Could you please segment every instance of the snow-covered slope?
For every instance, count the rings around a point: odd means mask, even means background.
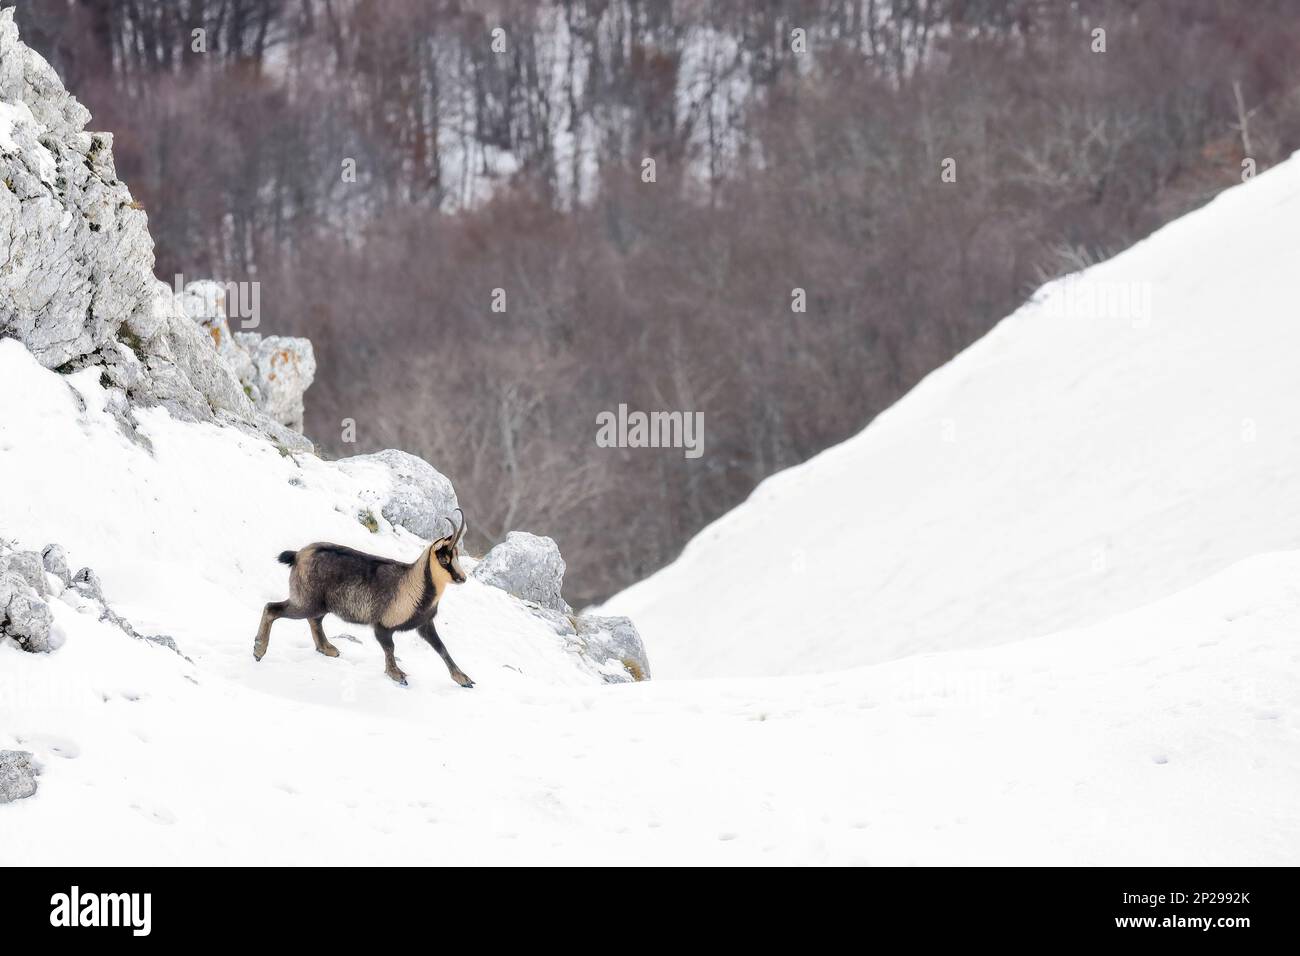
[[[128,438],[108,411],[95,367],[66,377],[43,369],[17,341],[0,342],[0,531],[30,550],[54,541],[67,549],[72,567],[89,566],[100,576],[108,602],[142,632],[170,634],[208,679],[230,679],[296,700],[340,700],[352,683],[367,684],[382,673],[382,654],[366,629],[334,623],[333,632],[351,630],[362,644],[342,643],[343,657],[334,661],[315,654],[304,623],[283,620],[274,625],[268,657],[255,666],[250,647],[265,602],[287,598],[288,574],[275,555],[319,539],[410,560],[427,544],[384,520],[378,508],[391,474],[351,463],[346,470],[305,453],[291,453],[230,427],[174,421],[162,408],[137,410],[143,442]],[[505,593],[470,580],[447,597],[438,623],[462,668],[483,682],[589,683],[599,679],[552,630]],[[436,695],[458,692],[435,653],[417,637],[398,646],[421,693]],[[78,630],[83,623],[70,607],[55,601],[56,623]],[[189,672],[176,655],[166,653],[165,665]],[[358,519],[363,513],[381,529],[373,534]],[[52,660],[79,653],[71,641]]]
[[[805,673],[849,667],[929,650],[980,647],[1092,622],[1169,594],[1249,555],[1300,546],[1300,364],[1300,158],[1293,158],[1077,277],[1052,283],[975,345],[932,375],[856,437],[763,483],[748,501],[700,533],[674,564],[610,600],[606,609],[635,618],[661,677]]]
[[[377,648],[336,640],[344,655],[335,661],[313,653],[304,628],[282,621],[265,661],[253,663],[248,646],[260,602],[280,594],[281,572],[268,560],[283,540],[316,533],[404,552],[408,542],[352,529],[356,488],[309,458],[300,467],[239,433],[143,414],[157,459],[118,442],[94,409],[94,382],[73,378],[88,407],[80,413],[64,379],[38,368],[11,343],[0,342],[3,513],[31,543],[56,535],[102,569],[105,589],[139,625],[171,631],[192,662],[55,602],[65,642],[51,654],[30,654],[0,643],[0,747],[31,750],[42,770],[38,794],[0,808],[0,865],[182,863],[917,863],[1294,864],[1299,857],[1300,726],[1300,553],[1260,556],[1170,600],[1094,627],[993,648],[930,654],[829,675],[603,685],[588,676],[498,592],[472,582],[448,595],[444,635],[479,687],[466,692],[450,683],[433,652],[409,640],[398,644],[413,686],[399,689],[381,675]]]

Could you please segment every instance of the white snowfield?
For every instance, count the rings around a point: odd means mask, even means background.
[[[397,636],[407,689],[383,677],[381,652],[365,630],[325,620],[341,658],[316,655],[303,622],[277,622],[265,660],[255,664],[250,648],[262,604],[286,596],[278,552],[324,538],[405,558],[422,545],[406,533],[365,531],[355,516],[382,489],[304,454],[291,457],[231,429],[178,423],[157,409],[139,414],[153,453],[127,440],[106,412],[94,370],[66,377],[42,369],[19,344],[0,340],[0,534],[31,550],[53,541],[100,575],[107,600],[142,632],[172,635],[188,660],[54,600],[63,645],[43,655],[0,644],[0,749],[31,750],[41,770],[37,795],[0,807],[0,864],[455,863],[1296,864],[1300,859],[1300,561],[1294,491],[1300,471],[1299,162],[1292,160],[1086,275],[1092,282],[1151,283],[1147,318],[1050,318],[1042,302],[1024,308],[848,443],[776,478],[694,541],[678,563],[610,603],[642,627],[656,681],[606,686],[553,634],[506,595],[473,581],[448,593],[438,625],[452,653],[479,686],[463,691],[418,637]]]

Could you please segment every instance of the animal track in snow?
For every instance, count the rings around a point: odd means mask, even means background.
[[[33,734],[24,736],[15,736],[15,740],[19,745],[28,746],[35,750],[46,750],[55,755],[65,759],[74,759],[80,756],[81,752],[80,746],[72,740],[55,735],[43,734]]]

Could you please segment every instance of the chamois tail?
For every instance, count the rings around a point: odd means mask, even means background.
[[[283,564],[291,566],[294,564],[298,552],[287,550],[280,553],[278,557],[278,561]]]

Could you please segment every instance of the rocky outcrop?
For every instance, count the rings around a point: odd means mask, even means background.
[[[557,634],[567,639],[580,656],[598,671],[606,682],[650,680],[650,667],[644,643],[629,618],[586,614],[576,616],[561,594],[566,566],[555,540],[518,530],[508,533],[506,540],[493,547],[470,573],[475,579],[504,590],[530,606],[534,615],[546,621]]]
[[[265,337],[256,332],[231,330],[224,285],[215,281],[204,280],[187,284],[177,298],[180,308],[211,340],[211,344],[226,362],[255,408],[275,422],[299,432],[303,431],[304,393],[315,377],[316,363],[313,347],[308,339],[282,336]]]
[[[42,568],[38,582],[23,572],[27,553],[0,555],[0,638],[10,638],[23,649],[37,654],[50,651],[53,623],[53,616],[45,599],[48,595]]]
[[[19,40],[12,8],[0,11],[0,264],[0,334],[19,338],[45,367],[56,368],[112,342],[124,320],[149,310],[154,258],[145,215],[114,171],[111,134],[84,132],[90,113],[66,92],[52,68]]]
[[[47,653],[57,642],[57,635],[54,631],[53,615],[47,601],[51,594],[51,587],[41,554],[18,550],[10,543],[0,539],[0,639],[9,638],[23,649],[33,653]]]
[[[74,574],[70,573],[66,552],[57,544],[50,544],[41,552],[17,550],[11,543],[0,540],[0,639],[10,638],[23,650],[34,653],[47,653],[61,645],[62,637],[56,627],[49,600],[59,599],[118,628],[132,638],[166,647],[177,653],[181,653],[174,640],[167,635],[143,635],[107,604],[98,576],[89,568],[82,568]]]
[[[0,754],[0,805],[33,796],[37,790],[37,777],[39,772],[32,762],[31,752],[3,750]]]
[[[532,602],[527,602],[527,606],[535,617],[546,622],[556,635],[564,639],[573,651],[608,683],[621,683],[650,680],[651,674],[647,652],[638,631],[629,618],[582,614],[577,616],[543,608]]]
[[[51,66],[19,40],[11,9],[0,10],[0,336],[16,338],[47,368],[71,371],[90,365],[101,367],[111,409],[127,433],[136,436],[132,405],[162,405],[181,419],[229,423],[267,437],[294,451],[313,447],[292,429],[301,427],[301,394],[315,372],[309,346],[296,339],[269,352],[231,341],[250,373],[243,382],[222,350],[186,312],[186,302],[153,276],[154,258],[144,210],[115,174],[111,134],[84,131],[90,115],[63,87]],[[286,353],[292,357],[278,362],[274,356]]]
[[[447,522],[460,520],[455,512],[459,506],[454,488],[449,480],[424,460],[400,450],[388,449],[377,453],[347,457],[335,463],[344,473],[387,488],[377,494],[376,503],[383,517],[393,525],[405,528],[420,537],[429,540],[446,534],[450,529]]]
[[[511,531],[505,540],[492,548],[477,565],[472,573],[475,578],[505,591],[522,600],[534,603],[547,610],[568,614],[572,610],[562,596],[562,586],[566,565],[554,539],[521,531]]]

